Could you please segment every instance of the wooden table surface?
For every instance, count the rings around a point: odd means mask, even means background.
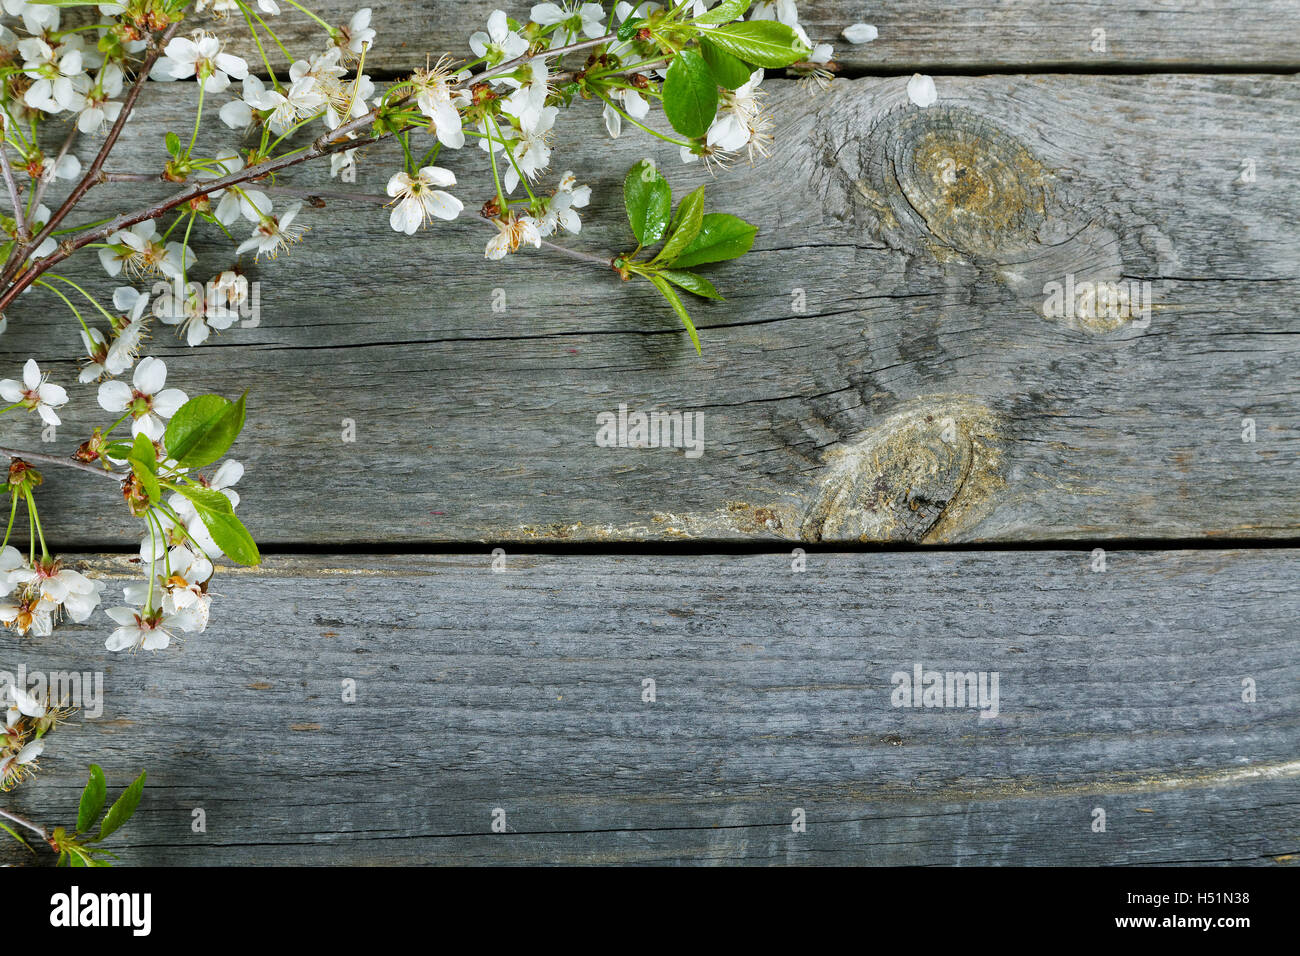
[[[1,669],[103,671],[105,712],[58,730],[37,778],[4,798],[6,808],[53,823],[72,819],[88,761],[103,764],[113,789],[146,767],[150,784],[121,853],[129,864],[708,863],[1291,864],[1300,852],[1300,520],[1296,293],[1300,292],[1300,9],[1294,0],[1107,2],[896,0],[872,6],[835,0],[799,4],[814,40],[865,19],[881,28],[874,44],[836,44],[844,75],[819,96],[782,77],[767,80],[779,147],[772,158],[712,178],[648,136],[605,139],[598,109],[575,104],[552,160],[594,187],[578,246],[613,251],[622,245],[621,174],[641,156],[654,156],[679,194],[707,181],[712,202],[761,226],[753,254],[709,273],[729,298],[695,309],[703,357],[654,295],[545,253],[485,264],[482,229],[458,222],[409,240],[375,208],[330,203],[292,254],[249,270],[261,284],[262,320],[192,352],[160,327],[150,345],[188,392],[250,390],[240,513],[268,555],[258,571],[221,570],[210,629],[156,655],[109,656],[104,616],[41,641],[0,635]],[[497,3],[408,0],[375,7],[379,44],[367,64],[381,80],[463,43]],[[107,577],[115,604],[137,533],[125,514],[89,518],[77,477],[49,476],[42,499],[48,537]],[[1064,321],[1044,310],[1044,284],[1072,274],[1080,281],[1151,283],[1150,322]],[[620,407],[702,412],[704,451],[595,447],[596,415]],[[36,291],[0,340],[4,369],[40,354],[59,381],[74,378],[80,347],[52,298]],[[894,674],[923,670],[998,673],[999,709],[894,707]],[[150,87],[114,167],[155,166],[165,131],[194,109],[192,84]],[[401,153],[383,146],[365,155],[355,190],[380,192]],[[100,423],[89,389],[74,389],[63,435]],[[131,187],[107,185],[90,193],[87,219],[119,212]],[[933,74],[940,102],[925,111],[907,105],[907,76]],[[105,291],[115,285],[86,253],[71,274]],[[200,239],[200,266],[224,269],[229,249]],[[10,445],[40,440],[35,419],[14,424]],[[330,21],[353,5],[321,0]]]

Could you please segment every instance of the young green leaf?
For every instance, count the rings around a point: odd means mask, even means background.
[[[617,31],[617,39],[621,42],[626,42],[632,38],[646,22],[644,18],[634,17],[621,24]]]
[[[201,468],[216,461],[224,455],[242,429],[246,412],[246,393],[233,403],[214,395],[199,396],[185,403],[169,423],[164,442],[169,456],[188,468]]]
[[[86,832],[98,817],[106,800],[106,781],[102,768],[92,763],[89,768],[89,778],[80,799],[76,829],[77,833]]]
[[[130,455],[140,461],[152,470],[156,470],[157,465],[156,450],[153,443],[145,433],[141,432],[135,436],[131,449]]]
[[[260,564],[261,558],[255,542],[243,524],[232,514],[226,514],[199,507],[196,511],[218,547],[233,560],[242,565],[249,566]]]
[[[757,231],[757,227],[733,215],[720,213],[711,213],[703,216],[701,226],[694,238],[669,265],[679,268],[688,268],[707,263],[723,261],[740,257],[749,251],[753,244]]]
[[[131,467],[132,471],[145,491],[151,505],[157,505],[161,496],[161,489],[156,475],[152,469],[144,462],[132,455],[127,460]]]
[[[142,771],[132,784],[123,792],[110,808],[103,821],[97,839],[102,840],[122,826],[134,813],[141,799],[147,772]]]
[[[625,177],[624,188],[625,206],[629,223],[638,242],[643,246],[653,244],[663,238],[671,218],[671,187],[650,160],[646,159],[632,166]]]
[[[666,116],[675,131],[694,140],[706,134],[716,114],[718,102],[718,84],[709,66],[698,52],[688,49],[677,54],[669,69],[662,88],[662,105]]]
[[[685,307],[680,298],[665,279],[656,274],[649,277],[653,285],[669,303],[686,328],[698,354],[703,354],[696,329]]]
[[[695,239],[701,228],[703,216],[703,207],[704,187],[700,186],[684,198],[678,207],[671,234],[653,262],[671,264],[675,259]]]
[[[678,270],[661,270],[658,274],[679,287],[698,296],[713,299],[722,300],[723,298],[709,281],[703,277],[691,272]]]
[[[752,20],[736,23],[730,23],[708,29],[703,35],[713,44],[745,62],[759,67],[776,68],[788,66],[808,56],[812,52],[789,26],[775,21]]]
[[[165,143],[166,151],[174,157],[178,157],[181,151],[181,146],[179,136],[174,132],[167,132],[165,139]]]
[[[713,25],[727,23],[740,17],[747,11],[750,5],[750,0],[725,0],[717,6],[694,18],[692,22],[705,25]]]
[[[197,510],[207,510],[219,514],[233,514],[233,509],[230,499],[218,490],[198,486],[184,485],[177,485],[177,491],[194,503]]]
[[[733,91],[748,82],[753,70],[749,66],[731,54],[711,43],[706,35],[701,37],[701,54],[710,67],[719,85]]]

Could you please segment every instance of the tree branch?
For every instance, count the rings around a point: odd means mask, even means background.
[[[117,217],[102,225],[82,232],[60,244],[56,251],[34,263],[17,277],[0,297],[0,316],[12,304],[16,297],[43,273],[89,243],[100,241],[125,228],[161,216],[171,209],[224,188],[264,178],[279,171],[332,153],[380,142],[394,135],[391,131],[368,139],[348,140],[347,136],[373,124],[383,110],[398,106],[410,99],[414,94],[408,93],[319,136],[305,151],[265,161],[219,178],[195,183],[166,200]],[[34,248],[52,232],[54,227],[93,185],[107,180],[102,165],[137,97],[150,68],[178,25],[173,24],[151,51],[106,143],[85,177],[30,246]],[[604,44],[617,37],[612,33],[595,39],[582,41],[549,50],[525,54],[471,77],[476,83],[537,59],[559,56]],[[2,281],[8,281],[25,260],[26,252],[7,272]],[[573,255],[577,251],[554,245],[554,248]],[[577,254],[578,258],[588,258],[587,254]]]
[[[44,840],[48,842],[49,836],[45,829],[13,813],[0,809],[0,817],[3,817],[37,834]]]
[[[106,477],[117,482],[122,481],[126,474],[108,470],[70,458],[0,447],[0,456],[32,462],[67,467]]]

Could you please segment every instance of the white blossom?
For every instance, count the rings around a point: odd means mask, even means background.
[[[396,200],[390,216],[390,225],[396,231],[411,235],[433,218],[448,220],[455,219],[463,209],[462,201],[437,187],[449,187],[456,184],[456,177],[451,171],[440,167],[428,166],[420,169],[414,178],[402,170],[392,176],[387,187],[387,194]]]
[[[556,30],[558,36],[562,33],[566,43],[574,40],[580,32],[590,39],[595,39],[605,34],[606,15],[600,4],[594,3],[568,4],[560,4],[548,2],[532,6],[529,19],[544,26],[564,24],[563,31]]]
[[[247,63],[240,57],[222,52],[220,40],[214,35],[197,30],[192,37],[173,37],[164,49],[164,56],[160,57],[150,74],[153,79],[185,79],[196,77],[201,80],[205,93],[220,93],[229,87],[231,77],[242,80],[248,73]]]
[[[264,215],[254,229],[253,234],[238,247],[237,254],[241,255],[254,250],[258,259],[264,254],[273,258],[292,244],[300,241],[308,227],[293,223],[301,209],[301,203],[295,203],[278,216]]]
[[[487,32],[477,31],[470,36],[469,44],[476,57],[486,58],[488,62],[494,64],[513,59],[525,53],[528,48],[528,41],[516,33],[510,30],[505,12],[501,10],[494,10],[488,19]]]
[[[55,410],[67,403],[68,397],[65,389],[47,381],[48,376],[41,373],[38,363],[33,359],[28,359],[24,366],[22,382],[6,379],[0,382],[0,398],[12,405],[20,405],[37,412],[48,425],[58,426],[62,421]]]
[[[161,360],[153,357],[145,357],[135,368],[131,388],[119,380],[111,380],[100,384],[97,400],[103,409],[112,413],[124,413],[129,411],[133,419],[132,436],[143,433],[152,441],[160,441],[165,431],[165,419],[169,419],[189,398],[183,390],[164,388],[167,374],[166,364]]]
[[[529,216],[520,216],[494,222],[500,231],[487,244],[485,251],[485,258],[494,260],[503,258],[509,253],[516,252],[521,245],[531,245],[536,248],[541,246],[541,235],[537,221]]]

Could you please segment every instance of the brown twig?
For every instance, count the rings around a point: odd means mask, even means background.
[[[45,829],[29,821],[22,817],[0,808],[0,817],[3,817],[37,834],[45,841],[49,842],[49,836]]]
[[[106,470],[102,468],[70,458],[0,447],[0,456],[32,462],[67,467],[106,477],[119,483],[126,476],[122,473]]]

